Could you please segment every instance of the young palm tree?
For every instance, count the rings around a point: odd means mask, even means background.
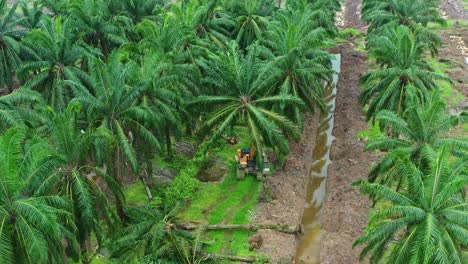
[[[270,87],[265,77],[269,74],[268,70],[262,70],[261,65],[255,57],[255,50],[250,51],[246,58],[242,56],[238,46],[232,42],[227,53],[208,64],[204,69],[207,74],[205,80],[207,85],[213,89],[211,95],[200,96],[194,99],[192,103],[209,107],[210,114],[203,122],[202,131],[210,135],[210,142],[213,142],[221,137],[228,129],[232,129],[236,126],[246,126],[259,153],[263,151],[266,146],[274,148],[276,152],[283,155],[288,153],[288,143],[287,136],[291,136],[297,139],[299,135],[296,126],[287,118],[270,109],[273,105],[284,104],[288,106],[302,106],[303,102],[300,98],[285,94],[279,95],[269,95],[264,92]],[[259,163],[263,165],[262,155],[258,155]]]
[[[60,157],[54,154],[53,150],[42,140],[34,137],[25,144],[26,134],[20,129],[11,129],[0,135],[0,183],[2,187],[0,191],[0,256],[3,263],[67,263],[64,245],[68,244],[67,248],[72,249],[76,244],[70,228],[71,218],[66,200],[57,195],[47,194],[38,194],[37,189],[41,183],[38,179],[42,179],[52,176],[60,161]]]
[[[400,172],[402,164],[401,160],[410,160],[420,171],[427,172],[434,161],[435,152],[441,147],[446,146],[451,150],[452,154],[456,154],[466,155],[468,152],[468,138],[448,138],[444,136],[452,128],[456,125],[453,121],[459,118],[445,114],[446,107],[444,103],[437,95],[433,95],[433,97],[426,106],[422,106],[416,103],[409,109],[405,113],[406,120],[391,111],[383,110],[377,114],[376,119],[379,123],[381,127],[391,127],[393,135],[399,135],[397,138],[393,137],[384,137],[370,140],[366,147],[367,151],[376,150],[383,151],[387,153],[382,160],[374,165],[369,174],[369,181],[378,183],[384,185],[392,184],[394,180],[399,180],[397,190],[399,190],[400,184],[403,179],[397,177],[404,176]]]
[[[72,41],[70,34],[68,21],[62,23],[62,19],[59,17],[54,20],[48,17],[44,17],[41,30],[34,30],[24,38],[24,44],[34,51],[33,60],[28,62],[23,63],[17,72],[18,78],[24,82],[24,87],[37,90],[43,94],[49,104],[60,110],[65,109],[67,103],[72,97],[86,92],[85,85],[90,86],[90,79],[86,72],[85,72],[78,67],[78,63],[83,60],[88,52],[83,46]]]
[[[13,91],[14,81],[14,73],[21,63],[20,53],[22,49],[22,45],[20,41],[21,37],[24,35],[25,31],[19,27],[22,21],[17,15],[16,12],[18,3],[16,3],[10,8],[7,7],[7,0],[0,0],[0,91],[7,86],[9,92]]]
[[[70,16],[75,26],[75,33],[89,45],[95,48],[99,48],[104,56],[104,59],[108,57],[113,48],[120,46],[126,42],[125,36],[123,30],[115,23],[113,23],[118,21],[113,20],[108,8],[108,3],[104,0],[73,0],[70,5]]]
[[[423,59],[427,50],[426,45],[418,42],[415,35],[406,27],[402,26],[389,31],[389,35],[378,37],[372,40],[371,47],[371,57],[375,58],[381,67],[379,69],[368,72],[361,79],[361,84],[364,89],[359,98],[360,103],[364,106],[368,103],[367,119],[372,119],[378,111],[385,109],[393,111],[400,115],[410,106],[408,99],[415,97],[423,103],[429,98],[429,92],[438,88],[435,80],[444,80],[451,81],[448,77],[434,72],[427,62]]]
[[[370,263],[466,263],[467,259],[463,255],[462,248],[468,246],[468,220],[466,216],[468,208],[464,188],[468,184],[467,161],[456,163],[449,163],[448,151],[442,148],[432,166],[431,173],[426,176],[410,163],[402,173],[407,174],[409,184],[406,192],[400,193],[379,184],[360,181],[354,184],[359,186],[362,192],[383,201],[389,201],[391,205],[377,210],[372,216],[365,234],[354,242],[353,246],[365,244],[360,256],[361,260],[371,253]]]
[[[305,103],[309,110],[313,112],[316,106],[323,110],[324,104],[322,99],[323,83],[331,80],[332,74],[330,61],[331,57],[327,52],[320,50],[326,41],[326,33],[322,28],[316,29],[312,26],[313,14],[308,8],[304,10],[288,11],[279,15],[274,22],[270,23],[269,27],[262,42],[264,46],[268,47],[268,51],[264,52],[271,61],[272,69],[271,78],[276,83],[272,88],[271,94],[283,94],[290,95],[301,98]],[[296,107],[292,109],[287,109],[293,120],[302,128],[302,114],[300,108]]]

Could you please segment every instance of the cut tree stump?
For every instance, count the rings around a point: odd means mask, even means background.
[[[273,230],[284,233],[291,234],[297,234],[302,232],[300,226],[289,225],[267,224],[253,224],[241,225],[229,224],[211,225],[184,223],[180,224],[177,224],[176,227],[178,229],[186,230],[190,231],[199,229],[210,230],[248,230],[255,231],[265,229],[269,230]]]

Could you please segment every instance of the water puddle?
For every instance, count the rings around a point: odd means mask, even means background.
[[[324,92],[324,97],[327,104],[326,111],[321,115],[313,152],[312,157],[314,161],[310,166],[309,175],[309,182],[307,187],[306,202],[303,213],[302,221],[303,233],[300,238],[300,241],[296,250],[295,262],[305,264],[315,264],[320,262],[321,215],[322,205],[325,196],[327,171],[330,162],[330,153],[331,145],[334,139],[332,135],[334,120],[336,95],[337,89],[338,75],[340,71],[341,55],[338,53],[332,61],[333,69],[336,73],[333,76],[333,81],[332,85],[327,85]]]

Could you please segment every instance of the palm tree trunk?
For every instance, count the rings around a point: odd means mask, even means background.
[[[173,156],[172,155],[172,144],[171,140],[170,125],[166,125],[165,128],[166,146],[168,157],[169,160],[172,160]]]
[[[402,179],[400,176],[396,189],[396,191],[399,192],[401,185]]]
[[[124,211],[124,207],[122,201],[120,199],[116,199],[116,207],[117,213],[120,219],[123,226],[127,226],[127,218]]]
[[[114,166],[113,171],[114,169],[114,175],[115,179],[120,186],[122,186],[121,169],[121,160],[120,149],[121,148],[117,147],[114,154]],[[126,226],[127,224],[127,219],[124,211],[124,207],[122,202],[120,198],[116,196],[116,207],[117,213],[123,225]]]

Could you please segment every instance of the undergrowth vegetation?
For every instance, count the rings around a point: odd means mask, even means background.
[[[333,46],[337,31],[334,22],[340,4],[338,0],[245,1],[215,0],[58,0],[12,1],[0,0],[0,160],[0,178],[3,189],[0,195],[0,255],[2,263],[100,263],[104,262],[149,263],[217,263],[241,256],[250,256],[261,262],[266,261],[264,257],[250,251],[247,241],[251,231],[203,231],[203,224],[249,224],[263,186],[254,176],[236,181],[234,158],[238,148],[248,148],[252,144],[257,148],[256,167],[263,169],[263,153],[269,153],[282,163],[289,153],[289,139],[298,140],[303,126],[303,113],[323,110],[322,84],[330,81],[332,74],[330,55],[325,49]],[[220,174],[217,182],[204,183],[202,176],[217,166],[226,168],[211,173]],[[183,230],[183,223],[196,221],[200,230]]]

